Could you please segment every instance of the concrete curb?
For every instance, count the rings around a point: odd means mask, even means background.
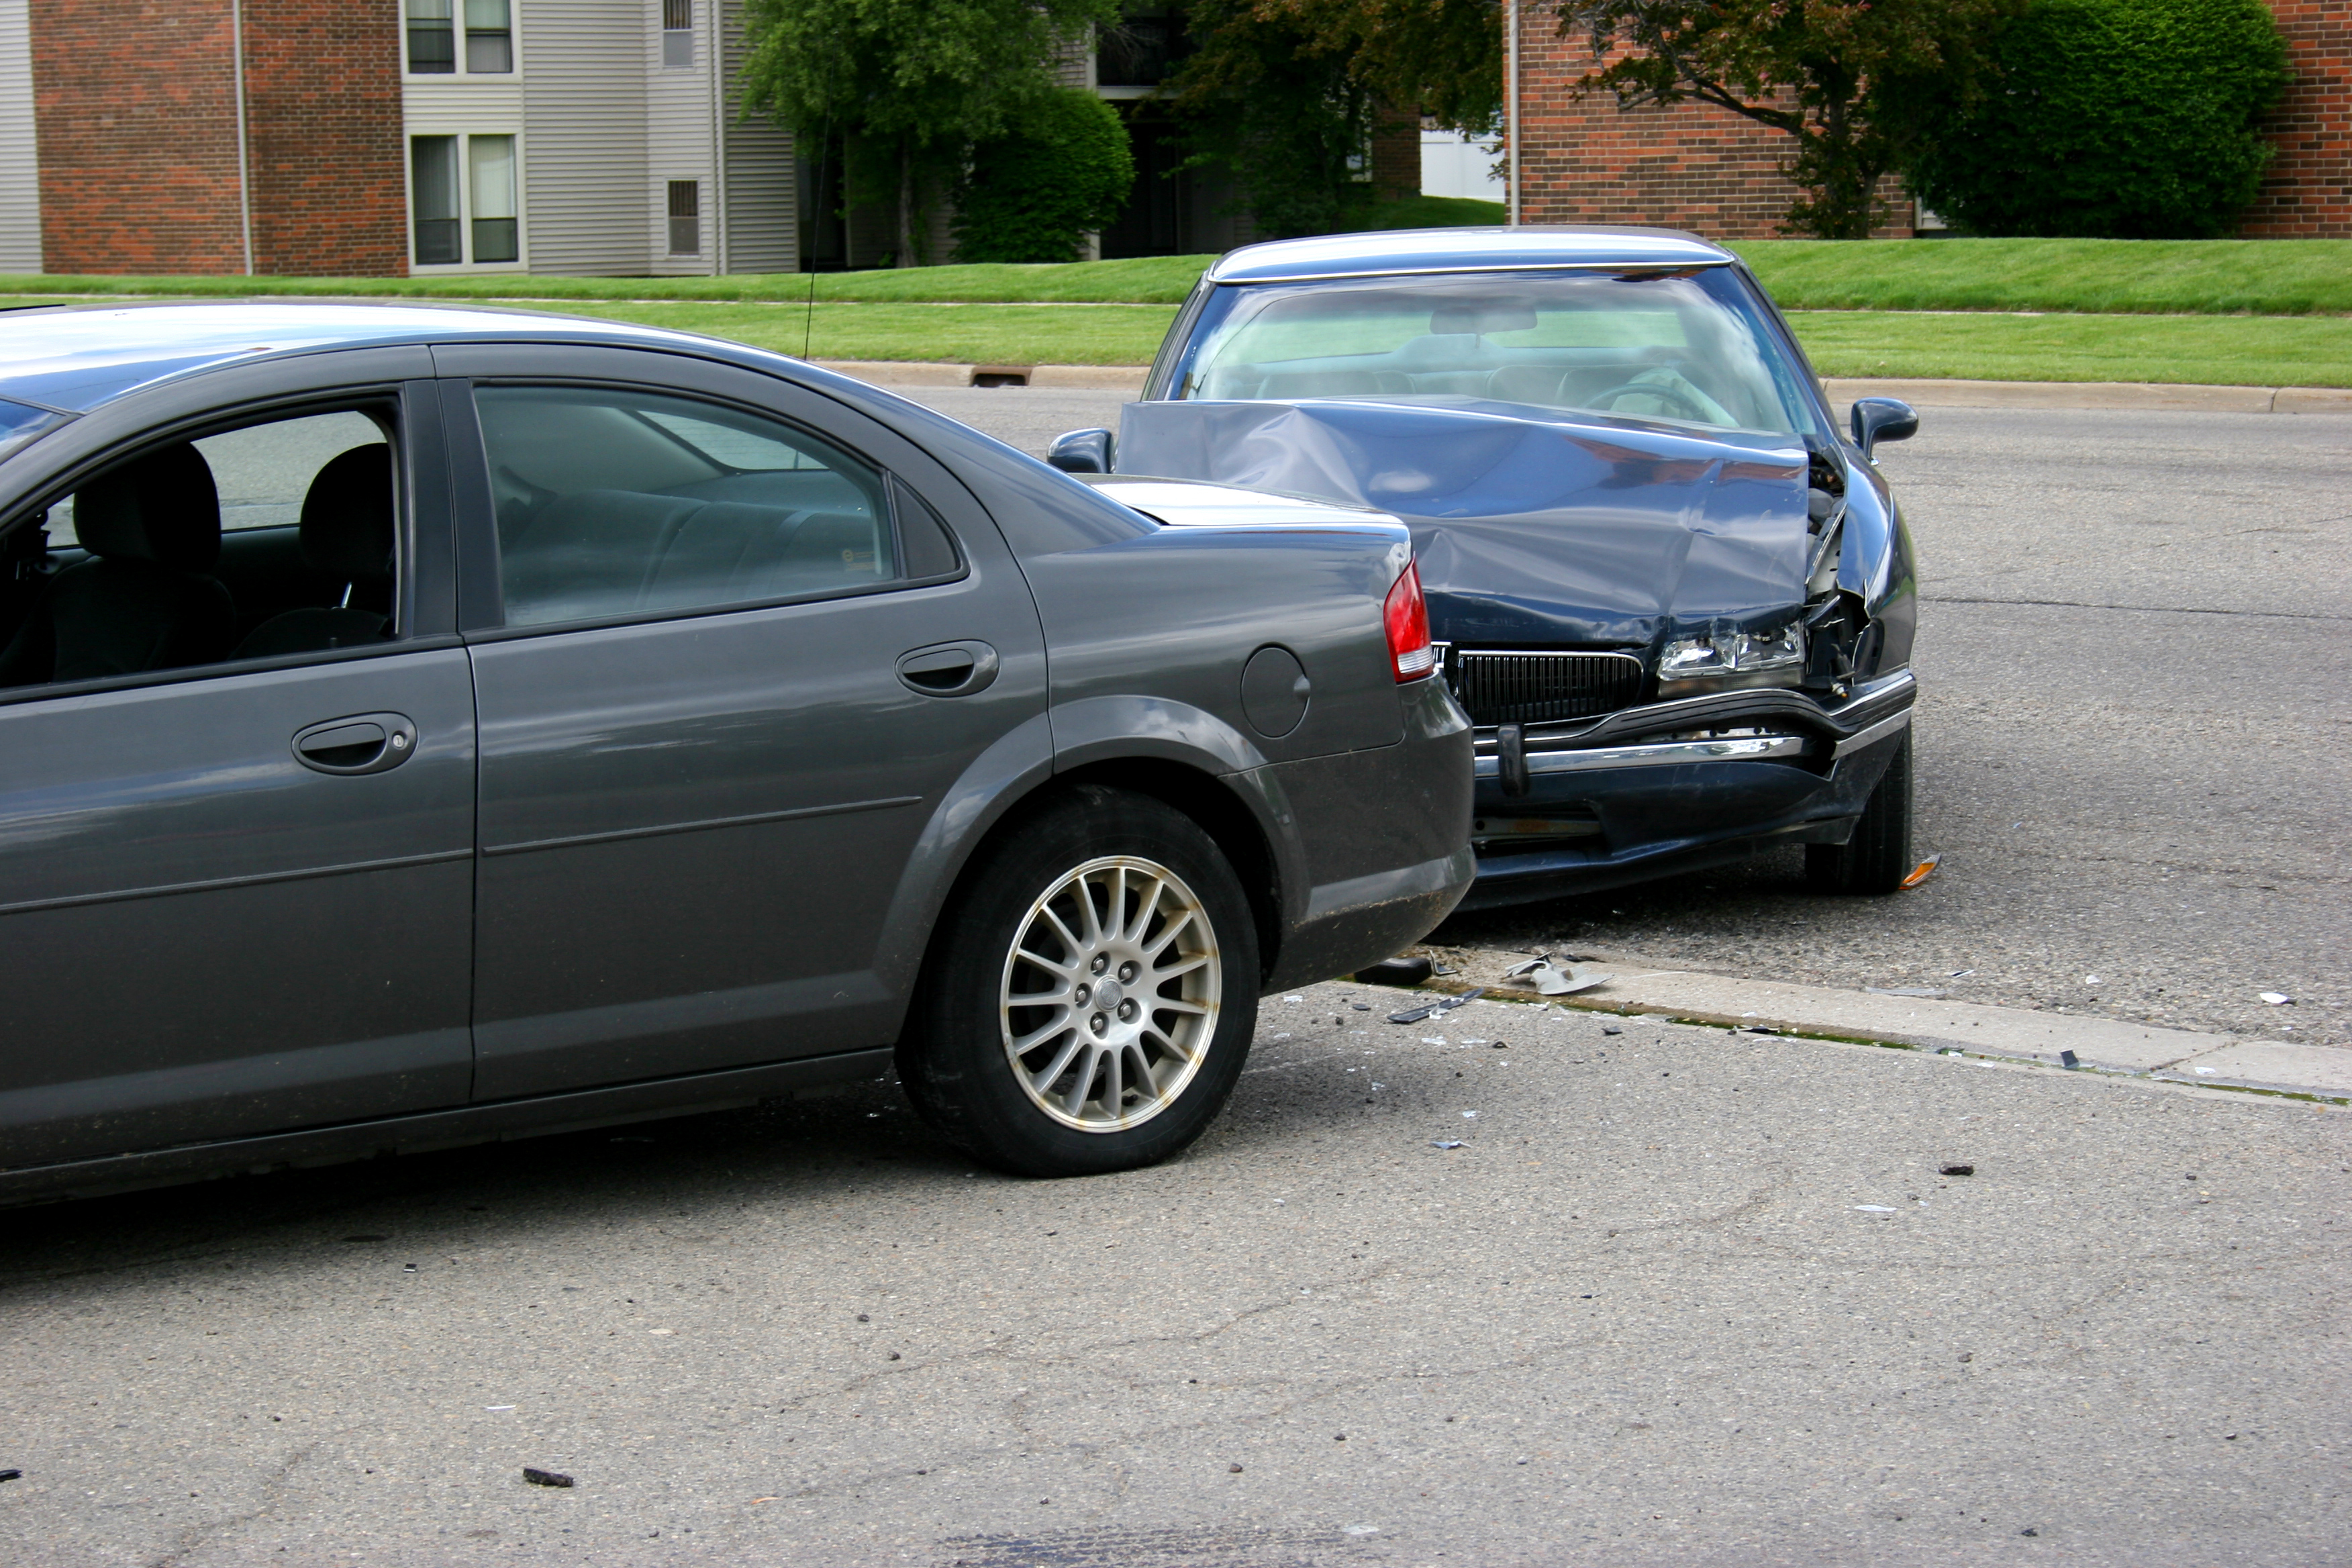
[[[2245,387],[2195,384],[2029,383],[1957,380],[1834,379],[1824,383],[1834,403],[1872,395],[1897,397],[1920,407],[2001,408],[2352,415],[2352,389]],[[821,367],[884,386],[966,387],[984,384],[1055,389],[1141,392],[1148,367],[1072,365],[986,365],[900,362],[815,361]]]
[[[2079,1068],[2111,1074],[2310,1097],[2340,1104],[2352,1102],[2352,1049],[2213,1035],[2075,1015],[1736,978],[1649,964],[1623,954],[1596,960],[1616,978],[1592,990],[1550,999],[1565,1006],[1604,1012],[1667,1015],[1697,1022],[1863,1041],[2060,1068],[2062,1051],[2073,1051]],[[1534,989],[1502,980],[1504,970],[1531,955],[1523,952],[1441,950],[1460,969],[1459,981],[1490,987],[1490,994],[1540,1000]]]

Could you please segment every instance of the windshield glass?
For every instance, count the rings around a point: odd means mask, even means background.
[[[1728,268],[1712,267],[1671,273],[1552,272],[1441,275],[1222,287],[1206,301],[1170,396],[1235,400],[1359,397],[1391,402],[1495,401],[1777,434],[1811,432],[1814,424],[1795,368]]]

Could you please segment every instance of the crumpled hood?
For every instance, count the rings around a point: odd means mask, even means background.
[[[1672,629],[1727,619],[1754,626],[1803,604],[1807,526],[1807,455],[1794,438],[1736,432],[1700,437],[1624,420],[1467,399],[1440,406],[1360,402],[1143,402],[1126,405],[1115,459],[1119,473],[1194,479],[1312,497],[1391,512],[1412,530],[1435,637],[1479,645],[1658,645]]]

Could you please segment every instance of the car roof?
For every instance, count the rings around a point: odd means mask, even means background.
[[[262,300],[104,303],[18,310],[0,313],[0,397],[79,415],[153,383],[252,360],[343,349],[466,342],[540,342],[631,346],[688,352],[772,369],[782,357],[700,335],[535,311],[384,301]]]
[[[1204,275],[1209,282],[1230,284],[1357,276],[1618,265],[1727,265],[1738,260],[1730,252],[1695,235],[1675,230],[1636,227],[1522,226],[1381,231],[1269,242],[1241,247],[1220,258]]]

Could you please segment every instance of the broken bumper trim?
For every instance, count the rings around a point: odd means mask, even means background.
[[[1529,774],[1551,773],[1653,766],[1672,766],[1721,761],[1751,762],[1804,755],[1815,743],[1800,736],[1763,736],[1669,742],[1559,752],[1528,752],[1526,760]],[[1477,757],[1475,766],[1475,777],[1486,779],[1499,777],[1500,761],[1497,757]],[[1907,722],[1908,711],[1899,717]]]
[[[1918,698],[1916,678],[1906,668],[1870,681],[1836,707],[1827,709],[1808,694],[1790,689],[1753,689],[1721,692],[1630,708],[1578,726],[1526,726],[1522,742],[1533,772],[1540,756],[1612,747],[1625,748],[1643,742],[1645,737],[1718,728],[1760,725],[1801,731],[1832,744],[1833,756],[1842,756],[1897,732]],[[1483,762],[1496,755],[1498,742],[1494,728],[1478,730],[1474,748]],[[1492,770],[1481,766],[1481,776],[1492,776]]]

